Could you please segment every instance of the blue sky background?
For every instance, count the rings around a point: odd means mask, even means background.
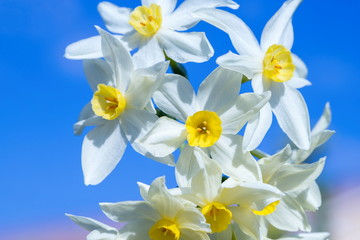
[[[0,0],[0,78],[1,84],[0,105],[0,124],[1,128],[0,145],[0,197],[0,234],[38,227],[53,221],[59,224],[74,225],[64,216],[64,212],[101,218],[97,203],[140,199],[136,183],[138,181],[149,183],[158,176],[166,175],[169,187],[175,187],[173,169],[143,157],[136,153],[129,147],[120,163],[112,174],[100,185],[87,187],[83,184],[80,157],[83,136],[73,136],[72,125],[76,120],[80,110],[92,98],[92,93],[86,82],[81,62],[68,60],[63,57],[65,47],[72,42],[97,34],[94,25],[105,27],[95,8],[100,1],[90,0],[66,0],[58,1],[36,0]],[[316,155],[327,155],[328,159],[326,167],[319,181],[331,192],[345,185],[355,186],[359,185],[360,109],[359,78],[360,74],[359,21],[360,1],[350,0],[343,2],[323,0],[304,0],[294,17],[295,43],[292,50],[302,58],[309,68],[309,80],[314,84],[301,90],[308,104],[312,123],[316,122],[321,113],[326,102],[330,101],[333,112],[333,121],[331,127],[338,132]],[[215,50],[215,56],[208,62],[200,64],[189,63],[185,65],[195,88],[216,66],[215,59],[233,48],[226,34],[205,23],[201,23],[195,27],[193,31],[205,31]],[[284,0],[239,0],[241,7],[234,12],[245,21],[259,37],[266,22],[282,4]],[[273,153],[284,146],[287,140],[276,125],[268,134],[262,146],[263,150]],[[111,1],[121,6],[134,7],[140,4],[140,0],[126,1]]]

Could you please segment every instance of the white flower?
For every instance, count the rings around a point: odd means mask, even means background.
[[[68,216],[68,217],[80,226],[91,232],[86,236],[88,240],[122,240],[125,238],[121,238],[117,229],[100,222],[90,218],[68,214],[65,215]]]
[[[201,19],[204,20],[228,33],[233,44],[240,56],[230,52],[223,56],[218,58],[217,62],[220,66],[240,72],[252,80],[252,86],[255,93],[261,93],[265,91],[271,91],[272,94],[268,104],[264,106],[255,118],[248,123],[244,136],[244,149],[251,150],[255,148],[259,145],[272,123],[272,112],[274,113],[281,128],[288,136],[299,148],[306,149],[310,148],[310,132],[308,111],[306,103],[300,93],[297,89],[310,84],[305,78],[307,74],[307,70],[305,64],[295,55],[290,52],[293,42],[292,15],[302,0],[287,0],[279,10],[267,23],[262,33],[260,45],[249,28],[242,20],[231,14],[217,9],[212,9],[207,11],[199,10],[195,15]]]
[[[231,239],[233,229],[232,225],[235,224],[244,232],[255,239],[260,239],[260,227],[261,223],[253,212],[255,210],[261,210],[273,202],[278,201],[284,195],[278,189],[269,185],[259,182],[245,182],[229,181],[229,179],[222,183],[222,170],[218,164],[201,151],[198,157],[202,158],[202,162],[204,162],[204,168],[198,171],[196,175],[190,180],[190,184],[179,183],[179,187],[182,193],[182,197],[192,202],[198,206],[210,225],[212,230],[212,239]]]
[[[194,158],[194,149],[198,147],[204,149],[217,161],[221,161],[221,165],[225,174],[229,174],[228,169],[233,169],[233,165],[237,165],[250,175],[253,176],[253,168],[257,167],[256,162],[248,152],[243,153],[238,145],[240,136],[237,134],[247,121],[267,102],[270,97],[268,93],[259,94],[247,93],[239,95],[242,74],[219,67],[210,74],[200,85],[197,96],[188,80],[178,75],[167,75],[163,85],[154,94],[153,98],[158,107],[169,115],[174,117],[181,122],[165,117],[160,118],[153,127],[140,141],[147,150],[156,157],[163,157],[169,155],[178,148],[187,140],[187,143],[183,149],[176,165],[176,173],[177,181],[188,181],[196,171],[201,168],[202,163],[197,162],[198,158]],[[236,158],[241,161],[234,159],[236,154],[240,154]],[[252,177],[256,179],[257,175]]]
[[[148,105],[154,91],[161,84],[168,66],[166,62],[160,63],[148,68],[140,69],[134,69],[133,63],[129,53],[116,38],[99,28],[97,28],[102,38],[102,50],[106,61],[100,60],[88,60],[84,62],[84,67],[90,86],[94,91],[94,95],[90,103],[85,106],[80,115],[79,120],[74,126],[75,133],[79,135],[85,126],[97,126],[85,136],[82,148],[82,166],[85,180],[85,184],[98,184],[113,170],[121,158],[124,152],[128,142],[130,142],[135,150],[146,156],[167,164],[173,164],[173,157],[156,158],[145,151],[137,141],[154,123],[159,118],[154,114],[143,109]]]
[[[121,40],[126,42],[131,49],[139,48],[134,55],[139,66],[148,66],[165,60],[164,53],[177,62],[183,63],[188,61],[195,62],[203,62],[208,60],[213,54],[213,49],[203,32],[182,32],[192,27],[200,21],[192,17],[190,14],[199,9],[212,9],[216,7],[229,7],[234,9],[238,8],[238,4],[230,0],[186,0],[175,9],[177,0],[142,0],[142,5],[132,10],[128,8],[119,7],[109,2],[102,2],[98,5],[98,9],[109,30],[115,33],[122,34]],[[100,41],[98,37],[92,37],[72,44],[67,47],[65,57],[74,59],[98,58],[102,56],[99,46]]]
[[[310,231],[311,229],[306,216],[305,211],[310,209],[311,204],[321,202],[320,195],[314,194],[301,195],[304,190],[311,191],[310,186],[314,184],[315,179],[319,176],[323,169],[325,162],[325,158],[322,158],[317,162],[309,164],[292,164],[290,160],[291,154],[291,148],[287,145],[283,150],[272,156],[263,158],[258,161],[262,172],[263,182],[274,186],[283,192],[285,195],[276,206],[276,210],[271,214],[265,216],[267,221],[278,229],[289,231]],[[305,199],[304,196],[307,196],[311,198]]]
[[[209,225],[205,223],[204,217],[194,204],[174,196],[170,194],[164,183],[164,177],[159,177],[148,187],[139,183],[140,191],[145,201],[131,201],[115,203],[101,203],[100,205],[105,214],[114,221],[127,223],[120,231],[120,237],[125,239],[140,240],[152,239],[153,240],[161,240],[165,239],[174,240],[191,240],[195,239],[202,240],[208,240],[207,232],[210,232]]]

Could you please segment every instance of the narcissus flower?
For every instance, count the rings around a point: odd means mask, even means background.
[[[279,201],[283,195],[277,188],[261,182],[241,182],[225,180],[222,184],[222,170],[217,163],[200,150],[198,155],[202,160],[204,167],[183,187],[184,182],[180,182],[179,186],[181,194],[180,196],[192,202],[198,206],[205,217],[208,224],[209,222],[212,232],[212,239],[231,239],[233,231],[233,224],[237,225],[241,230],[254,239],[260,239],[260,222],[252,212],[254,208],[261,211],[273,202]],[[239,175],[242,175],[240,170]]]
[[[104,31],[98,28],[98,30],[102,38],[102,50],[106,61],[100,60],[88,60],[84,62],[85,71],[90,85],[94,92],[91,102],[85,106],[80,115],[79,120],[74,126],[74,130],[76,134],[80,134],[85,126],[97,126],[85,136],[82,148],[82,166],[85,180],[85,184],[98,184],[113,170],[121,158],[129,141],[135,150],[146,156],[167,164],[173,164],[172,157],[157,158],[144,150],[137,140],[146,133],[158,118],[156,115],[143,109],[148,105],[153,93],[162,82],[168,66],[167,62],[159,63],[151,67],[140,69],[135,69],[130,54],[115,37]]]
[[[230,0],[186,0],[175,9],[177,0],[142,0],[142,5],[133,10],[128,8],[119,7],[109,2],[102,2],[98,5],[98,9],[109,30],[118,34],[122,34],[121,39],[132,49],[138,48],[138,51],[133,55],[140,67],[148,66],[165,60],[164,53],[177,62],[203,62],[208,60],[213,54],[213,49],[204,33],[200,32],[183,32],[197,24],[199,20],[192,17],[190,14],[199,9],[213,9],[217,7],[228,7],[234,9],[238,8],[239,5]],[[100,58],[103,55],[99,47],[100,43],[99,37],[92,37],[72,44],[67,47],[65,57],[73,59]]]
[[[251,93],[239,94],[242,76],[240,73],[219,67],[210,74],[200,85],[197,96],[188,80],[178,75],[167,75],[163,85],[154,94],[153,98],[158,107],[169,115],[175,117],[178,121],[165,117],[160,118],[153,127],[140,141],[147,150],[155,156],[160,157],[167,156],[180,147],[183,142],[187,141],[186,145],[183,149],[177,163],[176,168],[177,180],[190,178],[201,167],[202,163],[196,163],[198,158],[192,158],[193,154],[194,148],[199,148],[206,149],[207,152],[216,159],[221,162],[224,172],[227,173],[228,165],[233,165],[234,154],[236,149],[240,149],[237,145],[237,134],[247,121],[252,118],[267,101],[270,97],[268,93],[257,94]],[[248,165],[253,166],[255,161],[248,152],[236,151],[241,155],[237,156],[244,161],[240,164],[246,171]]]
[[[262,172],[263,182],[276,187],[286,195],[277,203],[276,209],[273,213],[265,216],[267,221],[278,229],[289,231],[310,231],[311,229],[305,212],[313,202],[321,202],[320,196],[315,194],[306,195],[314,198],[304,199],[305,194],[302,192],[310,187],[323,170],[326,158],[322,158],[317,162],[309,164],[294,164],[290,162],[291,152],[291,148],[288,146],[273,156],[263,158],[258,161]]]
[[[166,187],[164,181],[164,177],[159,177],[148,187],[143,184],[139,184],[141,194],[145,201],[132,201],[113,203],[101,203],[100,205],[103,211],[108,217],[114,221],[127,223],[120,231],[120,239],[138,239],[144,240],[148,239],[155,240],[191,240],[195,239],[204,240],[209,240],[207,233],[210,232],[209,226],[205,221],[204,217],[195,205],[178,197],[173,196]]]
[[[307,106],[301,94],[296,88],[300,88],[310,84],[305,78],[307,74],[307,70],[305,65],[296,55],[292,54],[290,50],[293,44],[293,36],[292,15],[302,0],[288,0],[268,22],[263,30],[260,45],[249,28],[242,20],[231,14],[217,9],[211,9],[207,11],[199,10],[196,12],[196,16],[228,33],[235,48],[240,55],[237,55],[231,52],[218,58],[217,62],[220,66],[237,71],[244,74],[247,78],[252,79],[252,86],[255,93],[262,93],[265,91],[271,91],[271,97],[268,104],[263,107],[256,117],[249,121],[244,136],[244,150],[251,150],[255,148],[259,145],[272,123],[272,112],[274,113],[281,128],[288,136],[299,148],[306,149],[310,148],[310,132],[308,111]]]

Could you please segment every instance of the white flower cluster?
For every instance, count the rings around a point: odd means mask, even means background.
[[[239,8],[238,4],[231,0],[185,0],[176,8],[177,0],[142,0],[142,6],[132,9],[117,6],[108,2],[100,2],[98,9],[111,34],[96,26],[100,35],[73,43],[66,48],[65,56],[70,59],[83,59],[86,76],[94,93],[90,103],[85,106],[74,126],[74,133],[79,135],[86,126],[97,126],[85,136],[82,148],[82,162],[85,184],[98,184],[108,176],[122,157],[128,142],[140,154],[165,164],[175,166],[175,174],[178,187],[173,189],[166,188],[164,176],[157,178],[149,185],[138,183],[143,201],[131,201],[100,204],[102,211],[112,220],[127,224],[119,230],[90,218],[68,215],[74,221],[89,231],[88,240],[217,240],[270,239],[269,229],[277,229],[287,233],[278,239],[287,240],[294,239],[327,240],[329,233],[310,233],[311,229],[306,215],[306,211],[316,211],[321,205],[320,191],[315,181],[324,168],[325,158],[312,163],[303,163],[315,149],[329,139],[334,132],[327,129],[331,119],[330,106],[326,105],[323,115],[311,132],[306,102],[297,89],[311,84],[306,78],[307,72],[305,64],[290,51],[294,38],[293,34],[292,15],[302,0],[287,0],[265,26],[259,43],[247,25],[236,16],[217,7]],[[213,54],[213,48],[203,32],[183,32],[204,20],[227,33],[238,54],[230,52],[216,59],[219,66],[201,83],[196,94],[180,63],[207,61]],[[256,149],[272,124],[273,112],[282,130],[293,143],[273,155],[268,155]],[[251,81],[254,93],[240,93],[241,83]],[[180,147],[181,153],[175,164],[172,153]],[[178,74],[167,74],[169,64]],[[243,137],[238,132],[246,125]]]

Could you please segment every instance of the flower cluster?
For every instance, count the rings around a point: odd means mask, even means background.
[[[197,240],[272,239],[270,229],[277,229],[285,233],[280,239],[298,239],[321,240],[328,239],[328,233],[313,233],[305,212],[317,210],[321,204],[320,191],[315,181],[324,168],[325,157],[311,163],[304,162],[315,149],[328,140],[334,132],[328,129],[331,119],[331,112],[328,103],[316,126],[311,130],[306,102],[297,89],[309,85],[306,65],[290,50],[294,40],[292,17],[301,0],[287,0],[265,26],[259,43],[248,26],[236,16],[217,7],[237,9],[239,5],[231,0],[185,0],[177,7],[177,0],[142,0],[142,6],[132,9],[117,6],[109,2],[100,2],[98,9],[110,33],[96,26],[99,36],[84,39],[67,46],[65,55],[68,59],[83,59],[85,74],[94,93],[90,103],[84,107],[74,128],[74,134],[81,134],[85,126],[95,126],[84,138],[82,149],[82,164],[85,185],[97,185],[110,174],[122,157],[128,144],[139,153],[149,158],[171,166],[175,166],[176,188],[168,189],[165,184],[165,177],[159,177],[149,185],[138,183],[143,201],[130,201],[114,203],[100,203],[101,210],[113,221],[125,223],[124,227],[117,229],[87,217],[68,215],[76,223],[90,231],[87,240]],[[230,52],[217,59],[218,67],[206,77],[195,92],[180,63],[193,62],[204,62],[214,55],[213,49],[204,32],[188,32],[200,21],[204,21],[226,32],[238,54]],[[273,112],[280,127],[292,143],[270,156],[257,149],[272,124]],[[254,93],[241,93],[241,84],[250,80]],[[180,155],[175,161],[172,153],[180,148]],[[174,74],[167,73],[170,64]],[[245,127],[243,135],[238,134]]]

